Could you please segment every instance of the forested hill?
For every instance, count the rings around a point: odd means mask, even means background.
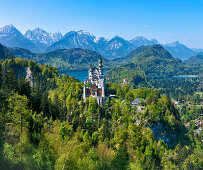
[[[59,76],[57,69],[51,66],[43,65],[38,65],[36,61],[16,58],[11,59],[0,60],[0,165],[0,169],[110,169],[202,169],[202,160],[201,143],[194,134],[189,133],[181,121],[179,113],[172,103],[170,99],[160,93],[156,90],[146,88],[132,89],[127,85],[107,84],[107,91],[111,94],[115,94],[119,98],[108,100],[104,106],[99,106],[95,98],[90,97],[83,101],[82,96],[83,83],[68,75]],[[141,110],[136,107],[132,107],[131,102],[136,98],[140,98],[140,104]],[[21,70],[27,74],[20,74]]]
[[[113,62],[122,64],[133,63],[141,63],[145,61],[148,62],[153,62],[154,64],[158,64],[164,62],[176,62],[180,63],[181,61],[177,59],[173,59],[175,58],[166,50],[160,45],[158,44],[154,44],[156,45],[148,46],[142,46],[137,48],[127,55],[126,57],[122,58],[118,58],[113,60]]]
[[[0,45],[0,61],[2,59],[13,58],[14,56],[14,54],[6,47],[1,44]]]
[[[166,50],[160,45],[159,44],[155,44],[151,46],[143,46],[139,48],[136,49],[126,56],[126,59],[130,60],[131,59],[142,59],[140,60],[146,59],[152,56],[159,58],[160,60],[164,60],[166,59],[170,60],[174,60],[173,56]]]
[[[188,64],[203,64],[203,52],[198,53],[197,55],[190,57],[188,60],[184,61]]]
[[[114,68],[107,73],[108,77],[114,81],[122,81],[123,78],[127,78],[133,81],[134,78],[138,82],[142,79],[149,79],[156,78],[171,77],[178,74],[179,73],[184,70],[184,65],[181,61],[181,60],[173,58],[173,56],[166,50],[160,45],[154,44],[156,45],[150,46],[140,47],[131,52],[131,53],[124,58],[119,58],[121,59],[114,60],[114,63],[120,63],[120,66],[118,66]],[[136,78],[139,77],[141,78]]]
[[[10,48],[13,53],[18,57],[22,58],[31,59],[37,61],[40,65],[40,63],[44,64],[51,65],[54,67],[57,67],[61,72],[65,72],[68,70],[88,70],[89,68],[90,63],[97,65],[98,64],[98,60],[100,56],[97,52],[85,49],[76,48],[70,49],[63,49],[52,51],[47,53],[37,54],[31,53],[29,50],[20,48]],[[107,64],[108,60],[105,58],[103,58],[103,62],[105,66],[109,66]]]

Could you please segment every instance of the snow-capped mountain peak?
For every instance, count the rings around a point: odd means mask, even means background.
[[[35,28],[35,29],[31,31],[29,30],[28,34],[26,31],[25,37],[31,40],[36,40],[34,41],[38,40],[40,43],[50,45],[57,41],[58,41],[63,37],[61,33],[57,32],[58,33],[49,33],[42,29],[38,27]]]
[[[86,34],[84,35],[95,36],[93,34],[88,32],[89,31],[82,30],[77,31],[78,34]]]
[[[9,35],[14,34],[23,35],[19,32],[21,31],[18,31],[11,23],[10,25],[6,25],[5,27],[0,28],[0,35],[7,34],[11,34]]]

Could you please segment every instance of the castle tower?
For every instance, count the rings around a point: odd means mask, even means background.
[[[86,96],[86,84],[84,84],[83,91],[83,100],[85,100]]]
[[[102,97],[105,97],[105,87],[103,85],[102,90]]]
[[[92,64],[90,64],[89,74],[89,78],[91,82],[93,77],[92,68]]]
[[[102,63],[102,59],[100,55],[99,62],[99,74],[100,76],[103,75],[103,68],[101,67],[103,67]]]

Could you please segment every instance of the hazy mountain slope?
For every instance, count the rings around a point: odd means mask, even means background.
[[[114,58],[123,57],[125,56],[134,49],[135,49],[135,46],[134,46],[130,43],[124,39],[118,36],[113,37],[109,42],[108,40],[108,42],[105,49],[104,48],[105,53],[105,57],[106,55],[107,57],[112,59]]]
[[[185,60],[192,56],[196,54],[196,53],[198,53],[193,50],[180,43],[179,41],[175,41],[177,42],[169,43],[162,46],[171,53],[175,58],[179,58],[183,60]]]
[[[188,64],[203,64],[203,52],[198,53],[197,55],[190,57],[188,60],[184,61]]]
[[[97,52],[85,49],[76,48],[70,49],[61,49],[53,51],[47,53],[37,54],[32,53],[28,50],[19,48],[14,48],[10,50],[16,55],[16,56],[21,58],[32,59],[38,62],[39,63],[51,65],[58,68],[60,71],[64,72],[68,70],[85,70],[89,68],[90,63],[95,64],[97,64],[100,56]],[[107,66],[108,60],[104,58],[103,57],[103,61],[105,65],[106,66]]]
[[[13,53],[6,47],[1,44],[0,45],[0,60],[3,59],[11,58],[15,57]]]
[[[156,44],[160,44],[159,43],[156,39],[153,39],[149,40],[141,36],[137,36],[137,37],[129,41],[130,43],[137,47],[144,46],[152,45]]]

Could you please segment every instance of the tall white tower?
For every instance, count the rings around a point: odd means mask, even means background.
[[[99,74],[100,76],[103,75],[103,68],[101,67],[103,67],[102,63],[102,59],[100,55],[99,62]]]
[[[93,78],[92,65],[92,64],[90,64],[89,75],[89,79],[91,82]]]

